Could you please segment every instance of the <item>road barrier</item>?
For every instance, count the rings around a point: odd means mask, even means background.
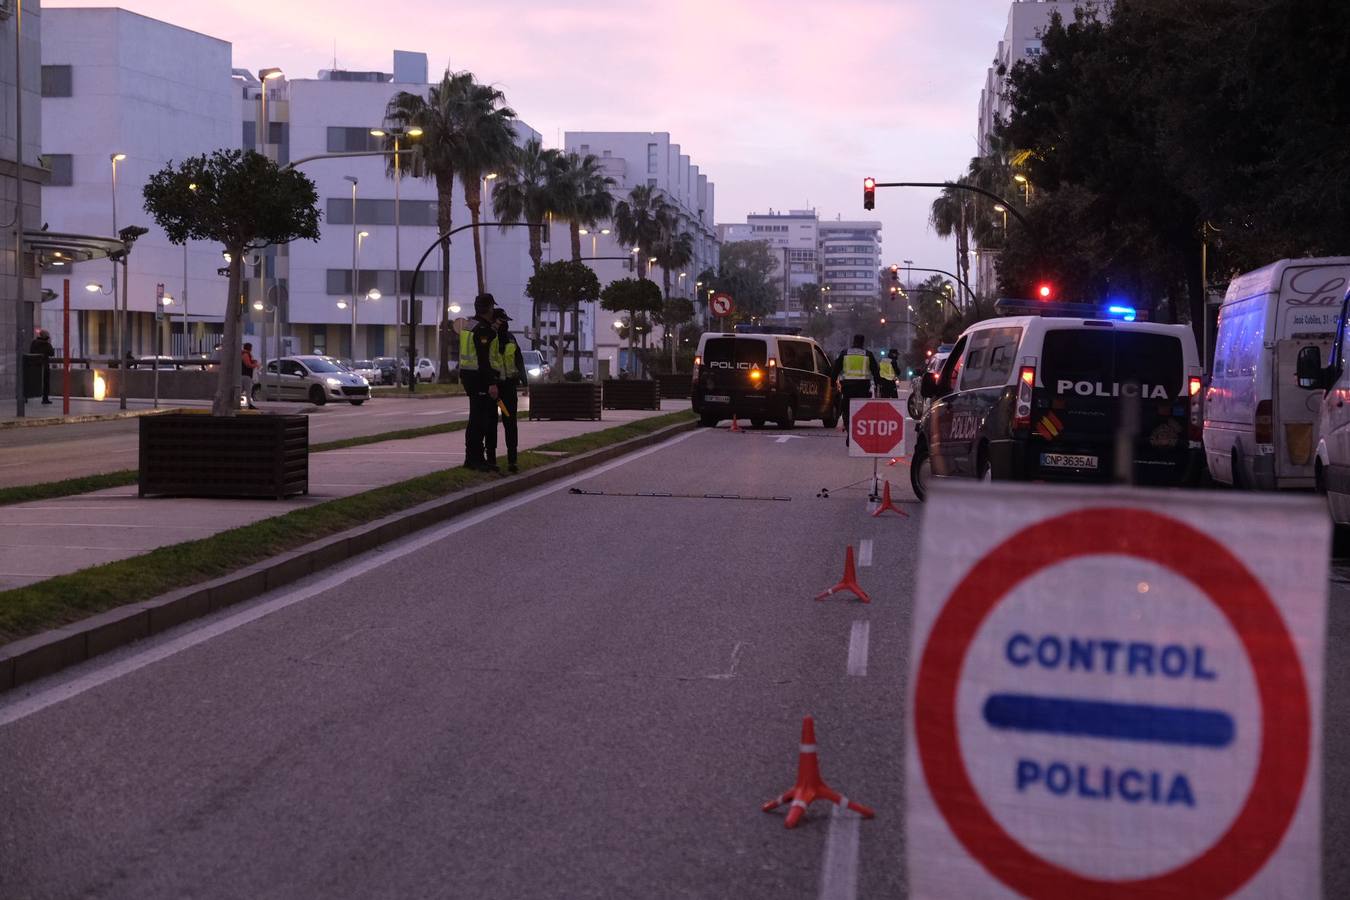
[[[778,797],[763,804],[762,811],[770,812],[785,804],[791,805],[785,820],[785,828],[794,828],[805,815],[809,805],[816,799],[825,799],[841,807],[857,812],[865,818],[874,818],[875,814],[871,808],[851,800],[835,791],[824,782],[820,774],[813,718],[809,716],[803,718],[797,778],[793,787]]]

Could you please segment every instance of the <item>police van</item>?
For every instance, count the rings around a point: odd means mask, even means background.
[[[838,420],[830,358],[814,340],[798,335],[795,330],[742,325],[734,332],[704,333],[700,338],[694,361],[691,396],[692,407],[704,427],[711,427],[733,416],[749,419],[752,425],[760,428],[769,420],[784,428],[792,428],[798,420],[819,420],[828,428],[834,428]]]
[[[1131,422],[1129,473],[1136,484],[1179,485],[1194,483],[1204,463],[1201,442],[1201,369],[1194,335],[1187,326],[1141,322],[1131,307],[1000,300],[995,307],[1005,316],[976,323],[961,335],[940,372],[925,375],[920,389],[931,404],[920,423],[911,468],[911,484],[921,500],[932,478],[965,477],[992,480],[1099,482],[1113,480],[1122,422]]]

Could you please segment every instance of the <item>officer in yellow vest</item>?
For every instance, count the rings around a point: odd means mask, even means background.
[[[519,345],[509,329],[510,316],[502,308],[494,309],[494,322],[497,327],[498,340],[494,344],[500,376],[499,393],[499,404],[505,441],[508,472],[517,473],[518,445],[518,387],[524,383],[525,377],[522,357]],[[495,455],[495,429],[488,449],[490,459]]]
[[[885,350],[879,362],[878,398],[898,398],[898,374],[897,369],[898,351],[894,347]]]
[[[465,434],[465,454],[464,467],[475,470],[500,473],[495,458],[496,406],[499,395],[499,369],[494,366],[494,346],[498,340],[492,317],[495,301],[492,295],[485,293],[475,298],[475,314],[460,331],[460,353],[459,370],[461,382],[469,399],[469,419]],[[492,453],[487,452],[489,435],[492,441]]]
[[[846,446],[849,441],[849,400],[870,397],[872,384],[880,384],[880,373],[878,363],[872,353],[864,348],[865,336],[861,334],[854,334],[851,348],[837,358],[833,368],[833,377],[839,387],[842,406],[842,420],[846,437]]]

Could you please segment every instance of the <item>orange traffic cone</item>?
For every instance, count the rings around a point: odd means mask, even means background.
[[[884,484],[883,494],[881,502],[872,514],[873,517],[878,517],[889,508],[903,517],[910,517],[907,512],[893,503],[888,479]]]
[[[739,427],[737,418],[733,415],[731,421],[730,432],[742,432],[742,429]]]
[[[900,457],[893,457],[888,461],[887,466],[890,467],[894,467],[900,461]]]
[[[822,600],[836,593],[847,590],[851,592],[864,603],[870,603],[870,598],[857,582],[853,547],[849,545],[846,551],[845,565],[843,577],[837,584],[816,596],[814,600]]]
[[[796,782],[793,788],[778,797],[763,804],[762,811],[769,812],[785,804],[791,803],[785,822],[785,828],[794,828],[804,816],[807,808],[815,799],[825,799],[841,807],[845,807],[860,814],[865,818],[873,818],[875,814],[871,808],[850,800],[825,784],[820,776],[815,738],[813,717],[807,716],[803,721],[798,771]]]

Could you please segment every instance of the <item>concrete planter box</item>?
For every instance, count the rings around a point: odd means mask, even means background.
[[[242,415],[226,418],[199,413],[140,417],[139,494],[203,497],[271,497],[277,499],[308,492],[308,417],[303,415]]]
[[[608,409],[659,410],[661,395],[659,384],[656,380],[633,380],[611,379],[603,382],[603,406]]]
[[[692,375],[688,373],[664,373],[657,376],[657,381],[659,385],[660,397],[664,399],[690,399],[692,391]]]
[[[555,420],[601,420],[602,395],[600,387],[591,382],[558,382],[554,383],[536,383],[529,388],[529,419],[534,420],[546,419]]]

